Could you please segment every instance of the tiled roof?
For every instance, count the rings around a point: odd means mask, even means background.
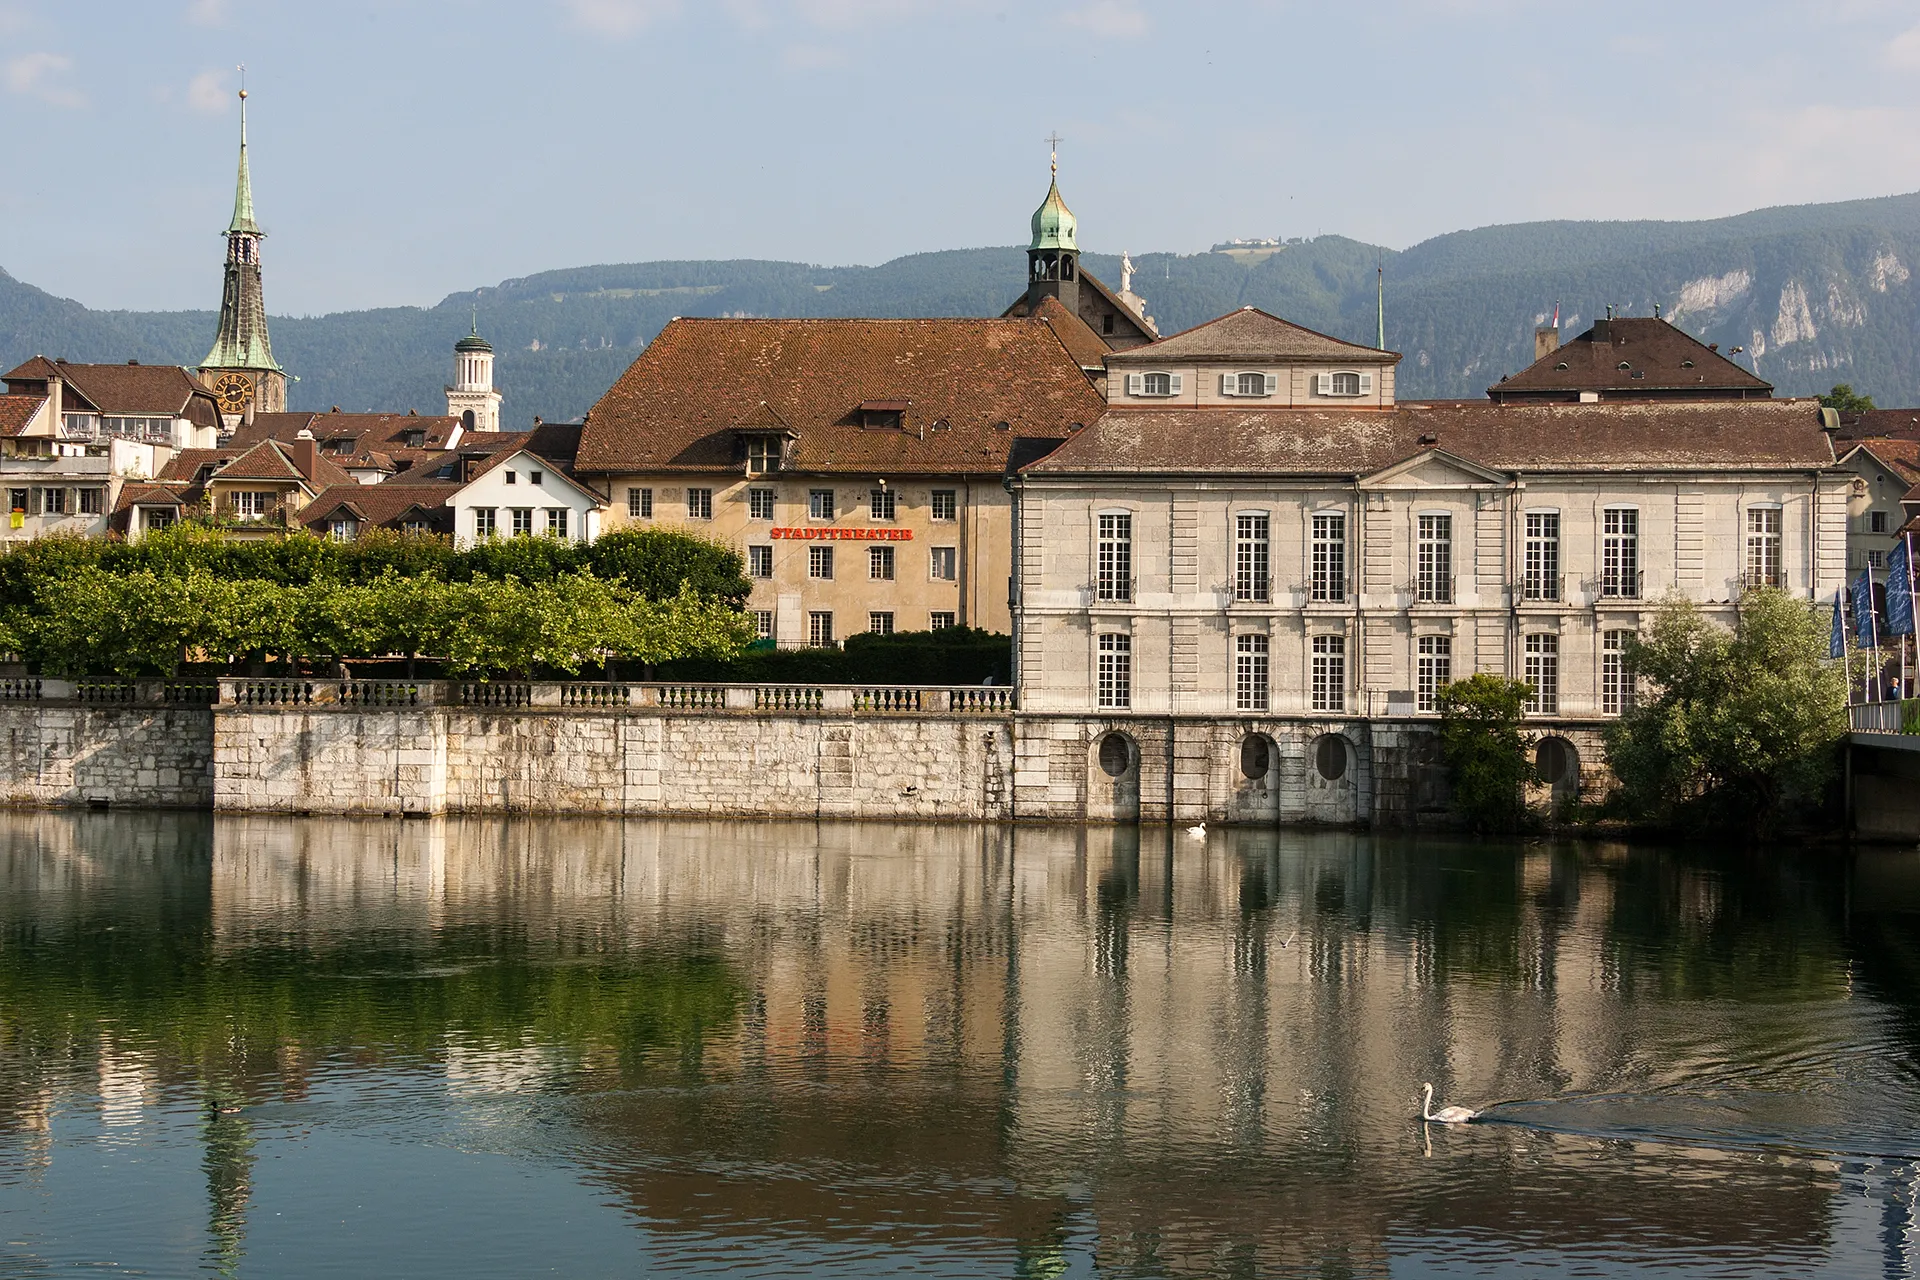
[[[1403,403],[1393,410],[1236,410],[1222,409],[1114,410],[1025,471],[1029,474],[1184,474],[1365,476],[1433,447],[1494,470],[1527,472],[1692,470],[1705,467],[1798,468],[1826,466],[1834,457],[1814,400],[1767,400],[1750,402],[1662,401],[1501,405],[1489,402]]]
[[[1357,364],[1393,364],[1400,359],[1399,354],[1351,343],[1303,327],[1250,306],[1174,335],[1108,356],[1108,364],[1149,364],[1174,362],[1304,360]]]
[[[310,474],[301,467],[286,446],[277,441],[267,440],[245,451],[221,468],[213,478],[220,481],[241,480],[264,481],[297,481],[316,491],[332,485],[356,482],[339,467],[323,456],[318,457]]]
[[[42,395],[0,395],[0,436],[18,436],[32,421],[48,400]]]
[[[1548,395],[1564,399],[1583,391],[1639,396],[1657,394],[1768,397],[1771,385],[1663,319],[1641,317],[1604,320],[1488,390],[1489,397]]]
[[[671,470],[719,471],[740,467],[733,427],[766,402],[796,433],[791,469],[801,472],[883,475],[1001,474],[1014,436],[1061,437],[1071,424],[1092,422],[1105,403],[1045,321],[993,319],[851,320],[679,319],[667,325],[592,410],[579,448],[578,467],[585,474]],[[901,428],[863,429],[857,411],[863,401],[908,400]]]
[[[203,465],[213,464],[216,468],[239,456],[243,450],[228,448],[210,449],[188,449],[177,451],[162,468],[157,479],[164,481],[176,481],[189,482],[195,479]]]
[[[330,440],[353,439],[352,455],[374,449],[415,447],[444,448],[462,422],[458,417],[404,413],[300,413],[256,414],[252,423],[243,425],[234,433],[232,444],[247,447],[268,439],[291,442],[301,429],[309,429],[324,446]],[[405,442],[408,432],[423,432],[422,445],[409,447]]]
[[[1836,438],[1842,440],[1862,440],[1873,438],[1920,439],[1920,408],[1889,408],[1871,410],[1860,414],[1843,416]]]
[[[186,505],[191,499],[189,495],[194,492],[186,485],[152,481],[132,481],[123,486],[115,507],[116,512],[123,512],[137,505]]]
[[[1103,369],[1105,359],[1112,352],[1109,344],[1084,321],[1057,298],[1050,295],[1044,297],[1032,313],[1033,317],[1047,323],[1082,368]]]
[[[363,523],[398,529],[410,513],[418,512],[417,518],[428,520],[436,532],[451,532],[453,510],[445,505],[461,486],[455,483],[416,484],[389,482],[376,485],[351,483],[329,487],[314,498],[301,512],[301,523],[311,529],[323,529],[343,508]]]
[[[4,381],[42,381],[57,376],[99,412],[108,415],[154,415],[185,416],[201,421],[189,408],[197,397],[212,406],[211,394],[184,369],[176,366],[130,364],[77,364],[51,360],[37,356],[4,375]],[[216,425],[217,416],[201,424]]]
[[[1835,446],[1843,459],[1856,449],[1867,452],[1911,485],[1920,482],[1920,439],[1871,438],[1851,441],[1840,441]]]

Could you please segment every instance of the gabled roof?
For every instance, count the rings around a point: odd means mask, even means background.
[[[1596,321],[1591,328],[1487,390],[1494,399],[1543,396],[1568,400],[1582,391],[1629,396],[1653,395],[1764,398],[1771,395],[1773,386],[1665,320],[1646,316]]]
[[[1860,440],[1872,438],[1920,439],[1920,408],[1889,408],[1877,409],[1843,417],[1836,438],[1842,440]]]
[[[1339,340],[1249,306],[1182,332],[1145,345],[1114,353],[1107,358],[1108,365],[1222,361],[1235,362],[1313,361],[1352,364],[1395,364],[1401,355]]]
[[[187,449],[177,451],[161,469],[156,479],[163,481],[193,482],[197,478],[202,468],[209,465],[217,468],[239,456],[244,450],[229,448]]]
[[[317,457],[310,471],[302,467],[287,447],[276,440],[267,440],[241,453],[216,472],[212,481],[289,481],[299,483],[314,493],[334,484],[357,483],[340,468],[323,456]]]
[[[5,394],[0,396],[0,436],[9,437],[18,436],[30,426],[48,402],[45,396]]]
[[[1094,421],[1105,402],[1045,321],[996,319],[830,320],[679,319],[669,323],[591,411],[579,448],[578,467],[586,475],[668,470],[716,472],[740,467],[733,425],[765,403],[797,433],[789,468],[797,472],[879,475],[1000,475],[1014,436],[1061,437],[1075,424]],[[873,400],[910,400],[900,428],[863,428],[857,406]]]
[[[427,484],[389,483],[366,485],[351,483],[327,487],[300,512],[300,523],[312,529],[322,529],[344,510],[360,522],[381,527],[399,528],[410,518],[427,522],[437,532],[451,532],[452,514],[446,503],[462,486],[452,482]]]
[[[1032,317],[1046,322],[1053,330],[1063,345],[1083,369],[1103,369],[1105,360],[1112,350],[1109,344],[1083,320],[1056,297],[1048,294],[1031,313]]]
[[[550,477],[556,477],[583,496],[597,503],[605,503],[607,496],[562,460],[537,453],[528,448],[495,453],[473,468],[466,483],[452,486],[455,494],[496,469],[517,461],[532,461]]]
[[[1840,462],[1846,463],[1859,453],[1867,454],[1884,468],[1910,485],[1920,482],[1920,439],[1903,440],[1899,439],[1874,438],[1836,444],[1836,450],[1841,453]]]
[[[203,425],[218,425],[217,406],[210,392],[184,368],[166,365],[120,364],[75,364],[36,356],[4,375],[4,381],[44,384],[48,378],[60,377],[85,405],[104,415],[187,417]]]
[[[733,424],[733,430],[752,432],[791,432],[792,428],[785,418],[763,400]],[[907,406],[903,402],[902,411]]]
[[[1821,424],[1816,400],[1747,401],[1633,401],[1504,405],[1486,402],[1403,403],[1391,410],[1114,409],[1022,473],[1030,475],[1279,475],[1360,478],[1433,448],[1501,472],[1689,471],[1707,469],[1798,470],[1832,465],[1833,451]]]
[[[257,413],[252,422],[237,428],[231,442],[244,448],[268,439],[290,442],[305,428],[322,442],[345,437],[354,440],[353,455],[374,449],[417,447],[446,448],[449,441],[459,440],[462,423],[458,417],[407,413],[289,413]],[[424,433],[421,446],[406,446],[405,437],[414,430]]]

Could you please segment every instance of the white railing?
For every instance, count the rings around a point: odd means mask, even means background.
[[[1850,726],[1853,731],[1867,733],[1900,734],[1909,732],[1906,710],[1908,705],[1899,701],[1881,701],[1854,705],[1849,708]],[[1920,700],[1913,704],[1916,721],[1920,721]],[[1920,729],[1920,723],[1916,723],[1916,729]]]

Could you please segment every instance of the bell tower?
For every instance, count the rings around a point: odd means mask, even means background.
[[[224,428],[229,432],[258,412],[285,412],[287,376],[272,356],[264,304],[260,248],[265,235],[255,220],[248,162],[246,127],[246,89],[240,89],[241,131],[235,205],[226,237],[227,246],[222,298],[216,341],[199,369],[201,379],[218,398]]]
[[[500,412],[503,396],[493,385],[494,352],[491,345],[477,333],[477,311],[469,334],[455,343],[455,381],[445,389],[449,416],[459,417],[466,431],[498,431],[500,427]]]
[[[1057,184],[1059,136],[1048,138],[1052,148],[1052,180],[1046,198],[1032,216],[1027,301],[1029,315],[1045,296],[1055,296],[1075,315],[1079,312],[1079,270],[1076,220],[1060,193]]]

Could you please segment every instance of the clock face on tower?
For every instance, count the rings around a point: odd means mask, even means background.
[[[245,374],[230,371],[220,375],[213,384],[212,389],[223,411],[230,413],[242,413],[253,396],[253,384]]]

